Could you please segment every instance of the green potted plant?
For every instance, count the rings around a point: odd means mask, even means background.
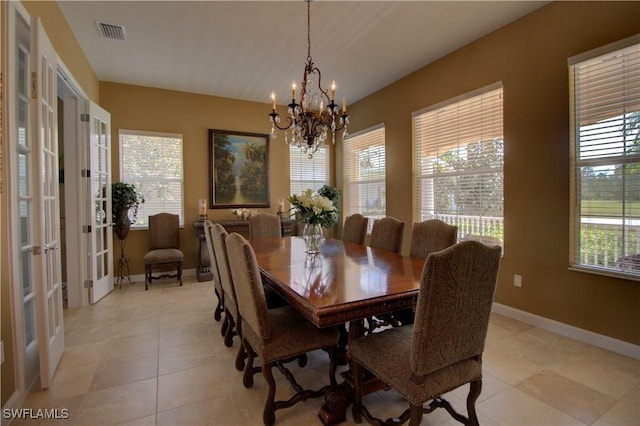
[[[145,202],[144,196],[139,192],[134,185],[121,182],[112,183],[112,218],[114,225],[114,230],[120,240],[126,239],[130,229],[131,223],[136,221],[139,205]],[[131,209],[131,215],[129,213]]]

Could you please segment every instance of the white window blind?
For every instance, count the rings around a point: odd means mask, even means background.
[[[370,233],[374,220],[386,216],[386,176],[385,153],[385,130],[384,123],[348,136],[343,142],[344,164],[343,217],[358,213],[369,218],[369,228],[367,232]]]
[[[120,181],[135,185],[144,196],[145,202],[139,206],[137,219],[131,228],[148,228],[148,217],[158,213],[165,212],[179,215],[180,226],[184,226],[183,193],[183,151],[182,135],[120,130]]]
[[[417,112],[413,113],[414,151],[414,190],[414,216],[418,222],[436,218],[458,227],[460,239],[468,238],[504,242],[503,197],[503,165],[504,159],[502,86],[497,84]]]
[[[572,143],[571,180],[572,207],[571,212],[572,230],[570,261],[572,267],[598,273],[612,274],[640,280],[640,43],[640,36],[598,50],[578,57],[569,59]]]
[[[298,194],[307,189],[317,190],[324,185],[329,183],[329,149],[325,146],[320,146],[311,159],[297,147],[290,145],[290,190],[291,194]]]

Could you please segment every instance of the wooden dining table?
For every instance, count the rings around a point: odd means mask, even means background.
[[[348,342],[361,337],[364,332],[364,320],[373,317],[414,307],[417,300],[424,260],[334,239],[325,239],[318,254],[306,254],[303,237],[290,237],[250,241],[255,253],[264,283],[270,285],[307,319],[320,328],[348,324]],[[334,388],[329,389],[325,396],[325,404],[320,408],[319,416],[324,424],[336,424],[346,419],[346,410],[353,400],[354,388],[350,370],[341,373],[344,381]],[[382,383],[372,380],[365,386],[364,394],[384,388]]]

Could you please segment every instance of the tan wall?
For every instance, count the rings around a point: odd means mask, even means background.
[[[120,172],[118,138],[119,129],[139,130],[157,132],[179,133],[183,136],[185,228],[180,232],[181,246],[185,256],[184,268],[195,268],[197,264],[197,241],[192,223],[198,219],[198,199],[209,198],[209,174],[208,163],[209,155],[208,128],[266,134],[270,132],[268,117],[271,108],[266,104],[180,92],[104,82],[100,85],[101,106],[111,113],[112,141],[112,181],[118,181]],[[282,134],[270,142],[269,150],[270,208],[255,210],[277,212],[279,198],[287,198],[289,194],[289,153]],[[143,257],[148,247],[148,231],[131,231],[127,242],[126,251],[130,259],[131,274],[144,274]],[[235,218],[228,209],[208,209],[209,219],[227,220]],[[116,247],[116,257],[120,252]],[[116,238],[113,246],[117,247]]]
[[[459,50],[350,106],[351,133],[384,121],[386,128],[387,179],[387,213],[412,224],[412,149],[411,112],[502,80],[504,89],[505,181],[504,207],[505,215],[505,250],[496,297],[497,302],[535,314],[636,344],[640,344],[640,286],[638,282],[568,271],[569,235],[569,108],[567,58],[640,32],[640,2],[557,2],[549,5]],[[513,286],[513,274],[523,275],[522,289]],[[407,226],[405,237],[405,251],[409,245],[411,226]],[[343,172],[338,164],[338,176]]]
[[[23,1],[22,4],[30,15],[40,17],[42,23],[45,30],[59,57],[85,92],[85,93],[93,102],[98,103],[99,99],[99,89],[98,80],[87,59],[83,53],[64,16],[58,5],[55,1]]]

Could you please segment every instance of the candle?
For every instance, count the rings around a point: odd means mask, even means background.
[[[296,83],[297,82],[293,81],[292,86],[292,99],[295,99]]]
[[[272,91],[271,93],[272,105],[273,110],[277,109],[276,108],[276,100],[275,93]]]
[[[342,106],[343,114],[346,113],[347,104],[346,102],[346,98],[343,98]]]
[[[335,79],[332,83],[331,88],[331,99],[333,100],[335,98],[335,94],[336,86]]]
[[[285,200],[281,199],[279,201],[279,211],[280,213],[284,213],[284,201]]]
[[[206,205],[207,201],[206,199],[199,199],[199,215],[203,217],[205,217],[207,214],[207,209]]]

